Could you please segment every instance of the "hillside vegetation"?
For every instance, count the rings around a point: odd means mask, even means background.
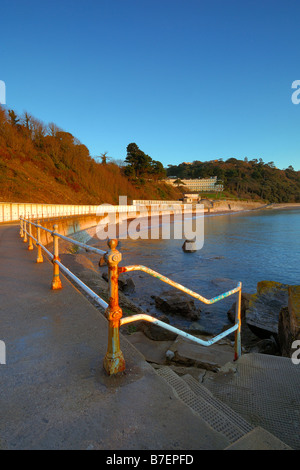
[[[277,169],[273,162],[264,163],[262,159],[254,159],[250,161],[246,158],[243,161],[235,158],[230,158],[224,162],[222,159],[218,160],[204,162],[196,161],[190,164],[184,163],[177,165],[168,165],[167,175],[180,179],[197,178],[205,178],[213,176],[217,176],[219,182],[223,182],[224,186],[224,191],[239,198],[243,198],[257,200],[263,200],[272,203],[285,203],[300,202],[300,171],[295,171],[291,165],[283,170]]]
[[[91,157],[88,148],[71,134],[62,130],[53,123],[46,125],[26,112],[20,117],[12,110],[7,111],[0,106],[0,200],[7,202],[26,202],[87,204],[118,203],[119,196],[126,196],[130,199],[178,199],[181,194],[179,190],[161,181],[162,173],[158,162],[152,162],[152,175],[148,173],[146,181],[141,178],[125,176],[124,169],[102,157],[102,164]]]

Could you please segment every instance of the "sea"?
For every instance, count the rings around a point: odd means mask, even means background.
[[[182,250],[183,239],[152,239],[122,240],[118,249],[122,252],[121,266],[137,264],[146,266],[198,293],[206,298],[210,299],[236,287],[238,282],[242,282],[242,291],[255,294],[258,281],[267,280],[292,285],[300,285],[300,208],[284,210],[255,210],[221,214],[208,214],[203,216],[204,230],[204,240],[203,247],[194,253],[187,253]],[[211,305],[206,305],[195,299],[195,305],[200,312],[200,319],[192,324],[179,316],[169,316],[170,323],[179,327],[187,327],[215,335],[230,323],[226,314],[236,299],[235,295]],[[174,288],[138,270],[125,275],[131,277],[135,285],[135,291],[129,295],[130,299],[144,311],[159,318],[163,313],[156,308],[154,297]],[[100,242],[98,246],[104,245]]]

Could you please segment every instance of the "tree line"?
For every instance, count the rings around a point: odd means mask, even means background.
[[[273,161],[268,162],[264,162],[262,158],[248,159],[246,156],[244,159],[230,158],[225,161],[221,159],[203,162],[199,161],[195,161],[189,164],[183,163],[176,165],[168,165],[167,175],[182,179],[206,178],[208,177],[217,176],[219,182],[224,183],[224,190],[240,198],[260,199],[272,203],[277,203],[300,202],[300,171],[295,171],[291,164],[284,170],[277,169]]]
[[[13,202],[76,203],[89,204],[118,203],[119,194],[125,196],[129,199],[177,199],[179,195],[178,191],[161,181],[163,173],[161,163],[153,161],[150,157],[146,159],[147,165],[139,164],[139,159],[144,153],[135,151],[136,160],[126,161],[125,166],[117,164],[118,161],[111,161],[106,152],[101,154],[101,162],[91,156],[88,148],[69,132],[63,130],[53,122],[46,124],[26,111],[18,116],[14,110],[8,110],[0,106],[0,199]],[[129,150],[134,144],[129,144],[127,148],[127,158],[130,154]],[[147,185],[142,180],[143,176],[148,178]]]

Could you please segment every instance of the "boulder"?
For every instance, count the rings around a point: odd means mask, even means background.
[[[294,350],[292,346],[293,342],[300,339],[300,286],[290,286],[288,289],[288,306],[281,309],[279,317],[278,330],[278,338],[281,350],[281,354],[286,357],[291,357]]]
[[[178,315],[184,317],[190,321],[197,321],[200,317],[200,309],[196,308],[194,300],[186,294],[179,291],[169,290],[164,292],[158,296],[153,296],[155,303],[156,307],[163,312],[167,314]]]
[[[257,284],[257,293],[252,295],[249,300],[249,305],[246,311],[246,320],[247,324],[253,333],[262,339],[266,339],[272,336],[277,336],[278,332],[278,326],[280,310],[288,305],[288,290],[289,286],[281,283],[270,281],[262,281]]]
[[[135,286],[134,281],[130,278],[119,278],[118,281],[118,285],[120,290],[126,294],[131,294],[135,292]],[[102,277],[107,283],[108,281],[108,274],[106,271],[102,273]]]
[[[245,319],[246,311],[249,307],[249,302],[252,296],[252,294],[242,292],[241,299],[241,315],[242,321]],[[228,312],[227,313],[228,318],[233,325],[235,323],[236,307],[236,302],[234,302],[232,306]]]
[[[138,327],[139,330],[143,332],[145,336],[146,336],[150,339],[156,341],[172,341],[176,339],[178,335],[166,329],[154,324],[150,322],[141,322]],[[158,319],[165,323],[170,324],[170,322],[167,316],[163,315]]]
[[[255,353],[273,355],[280,355],[280,351],[277,343],[274,338],[274,337],[269,338],[271,339],[263,339],[257,342],[250,350],[251,353]]]
[[[131,294],[135,292],[135,285],[133,280],[131,279],[133,278],[128,278],[124,279],[119,279],[118,284],[121,291],[125,293],[123,294]]]

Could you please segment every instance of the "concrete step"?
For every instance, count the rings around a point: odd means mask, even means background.
[[[173,370],[166,366],[155,368],[158,375],[164,379],[173,389],[178,398],[190,408],[209,425],[212,430],[219,433],[228,440],[230,444],[224,450],[292,450],[290,447],[272,434],[259,426],[255,427],[250,424],[241,416],[228,406],[221,401],[215,398],[211,392],[204,386],[188,374],[180,378]]]
[[[247,434],[226,448],[225,450],[292,450],[291,448],[276,437],[264,429],[260,427],[256,427],[251,431]]]
[[[170,367],[163,366],[155,370],[163,379],[171,386],[178,397],[182,401],[205,421],[213,430],[218,432],[224,436],[230,443],[236,442],[254,428],[241,418],[228,407],[218,400],[213,397],[213,395],[200,384],[197,384],[196,380],[191,377],[180,378]]]
[[[216,374],[210,373],[205,374],[203,384],[217,399],[223,402],[255,427],[260,427],[267,431],[293,449],[300,450],[299,424],[300,410],[299,392],[300,386],[300,370],[298,365],[294,365],[290,358],[281,357],[262,354],[250,353],[241,356],[231,367],[227,366],[222,368]]]
[[[196,395],[214,408],[216,413],[223,415],[227,418],[228,422],[240,429],[240,430],[246,434],[253,430],[254,426],[250,424],[243,418],[231,408],[219,400],[215,398],[211,392],[207,388],[192,377],[188,374],[182,377],[182,378]]]

